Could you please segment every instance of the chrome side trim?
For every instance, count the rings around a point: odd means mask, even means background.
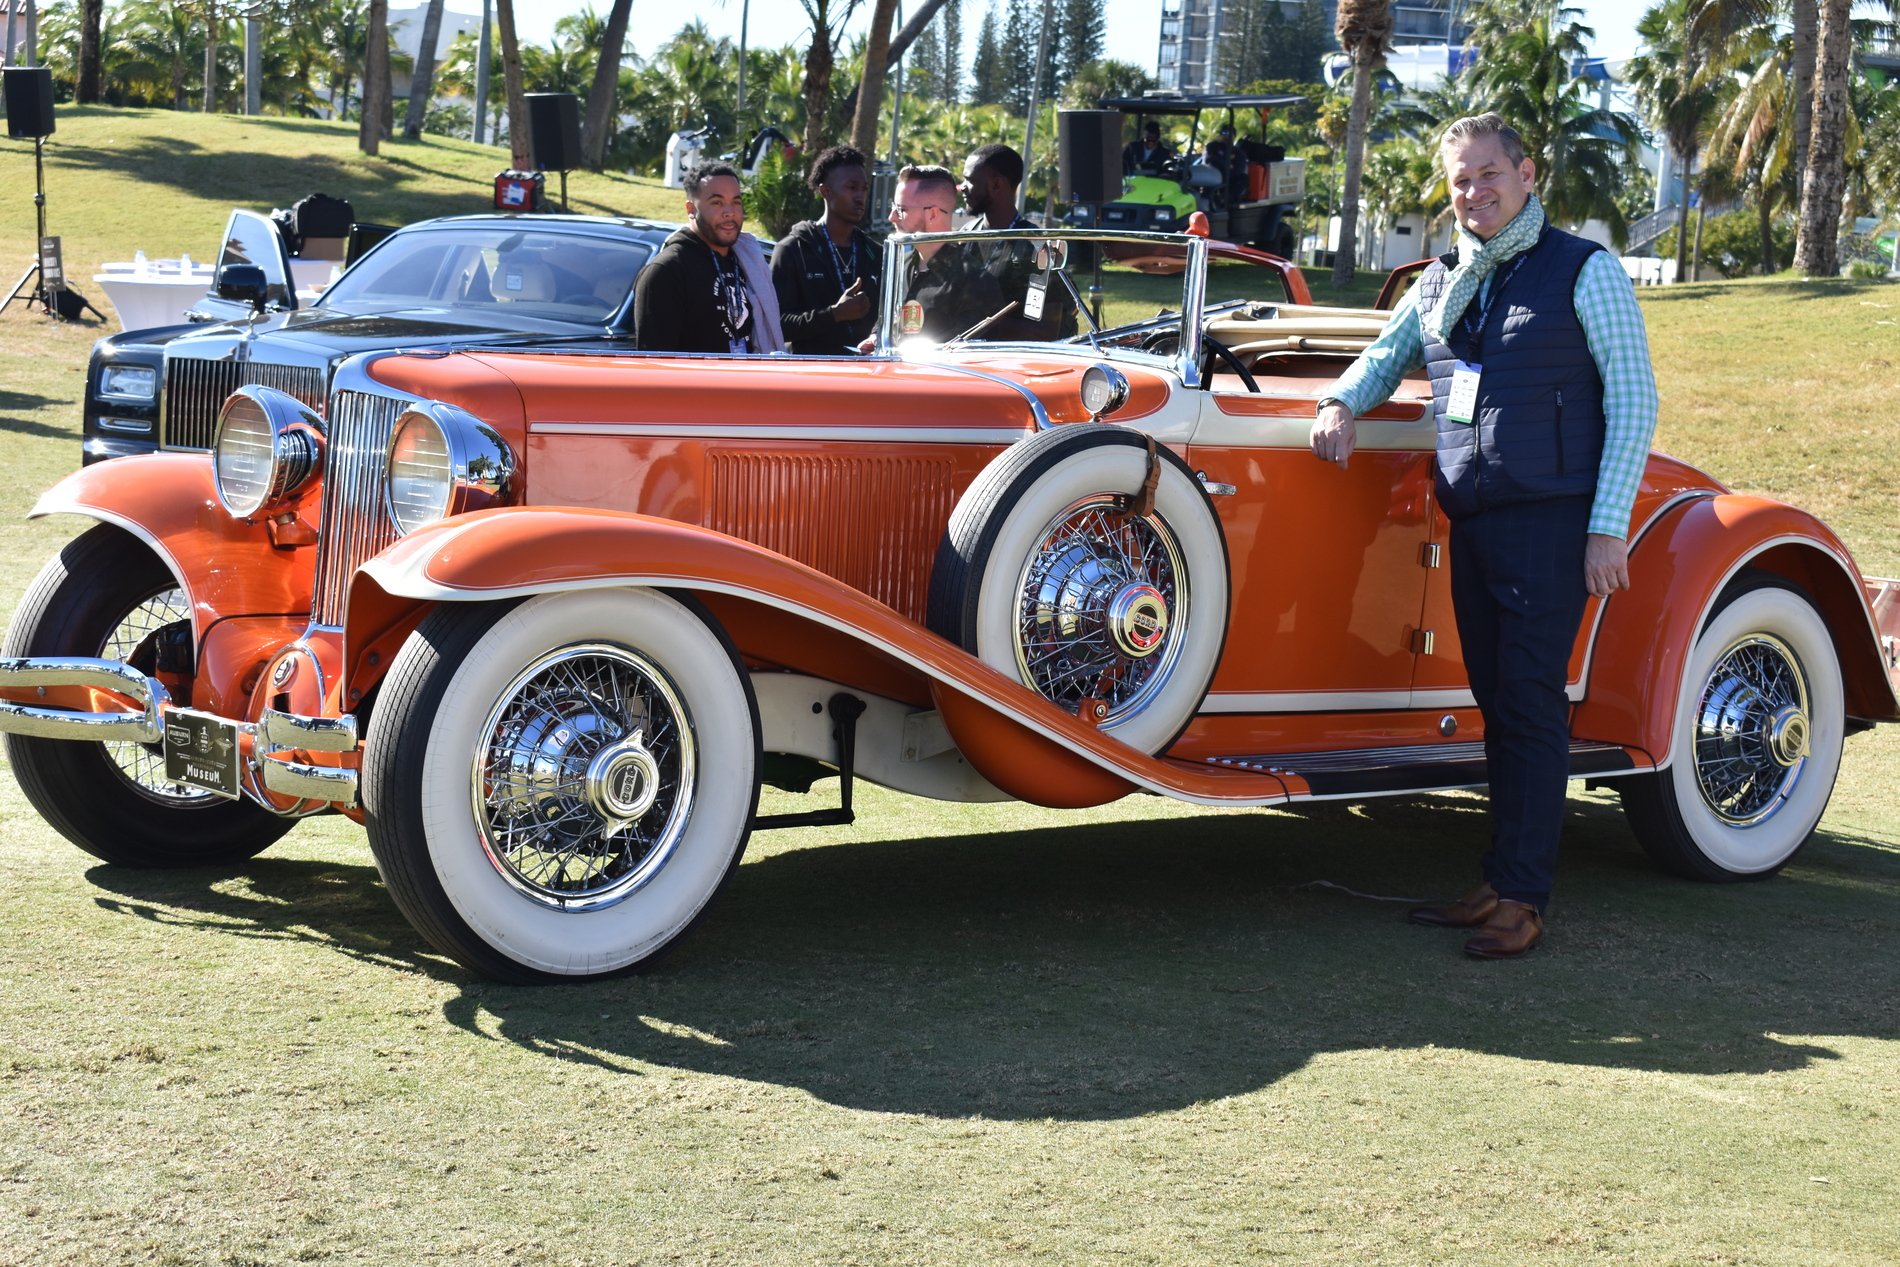
[[[568,435],[590,437],[746,440],[811,440],[930,444],[1008,444],[1021,437],[1021,427],[864,427],[835,425],[819,427],[757,425],[604,424],[550,421],[529,423],[530,435]]]
[[[169,693],[160,682],[119,661],[85,657],[25,657],[0,660],[0,689],[34,689],[50,687],[83,687],[105,690],[128,697],[141,711],[87,712],[61,708],[44,708],[0,700],[0,731],[39,738],[156,743],[163,737],[163,713],[170,705]]]
[[[952,361],[931,359],[929,363],[944,369],[985,380],[1007,387],[1023,397],[1029,406],[1037,431],[1050,430],[1053,424],[1039,398],[1024,385],[1000,374],[957,364]]]

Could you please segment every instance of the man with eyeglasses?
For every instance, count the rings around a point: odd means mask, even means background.
[[[761,244],[743,231],[744,212],[743,191],[738,173],[729,164],[713,162],[695,167],[684,179],[688,225],[669,236],[639,276],[635,288],[635,345],[642,350],[702,353],[774,352],[784,350],[777,299]]]
[[[918,243],[907,260],[903,296],[896,334],[898,338],[920,336],[937,341],[948,340],[993,317],[1008,304],[995,277],[985,270],[983,257],[964,243]],[[896,196],[889,217],[894,229],[905,234],[949,232],[959,184],[954,174],[942,166],[906,166],[899,171]]]

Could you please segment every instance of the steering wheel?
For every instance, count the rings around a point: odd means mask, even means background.
[[[1178,349],[1179,339],[1178,332],[1172,328],[1154,330],[1143,337],[1140,344],[1140,350],[1160,355],[1171,355]]]
[[[1210,390],[1215,360],[1221,361],[1240,378],[1248,392],[1259,394],[1262,390],[1255,378],[1232,349],[1210,334],[1203,334],[1202,385],[1204,390]]]

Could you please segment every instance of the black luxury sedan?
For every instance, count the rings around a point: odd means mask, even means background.
[[[102,339],[94,347],[88,371],[83,426],[83,463],[161,449],[203,451],[212,448],[220,406],[240,385],[270,385],[321,409],[334,368],[350,355],[371,350],[628,339],[632,332],[632,282],[676,224],[597,216],[477,214],[426,220],[395,231],[356,260],[309,306],[298,306],[287,247],[277,223],[258,213],[238,209],[228,223],[211,292],[190,310],[186,324],[128,331]]]

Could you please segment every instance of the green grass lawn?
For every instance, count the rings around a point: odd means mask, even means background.
[[[1777,879],[1728,887],[1682,884],[1648,866],[1609,791],[1574,794],[1550,941],[1520,964],[1466,962],[1455,935],[1407,927],[1390,901],[1461,889],[1482,849],[1482,799],[1452,795],[1288,811],[1214,812],[1140,796],[1091,812],[943,806],[865,789],[858,827],[765,833],[696,932],[647,974],[590,987],[517,989],[477,981],[426,950],[380,889],[360,831],[337,818],[309,822],[239,872],[144,873],[98,865],[55,836],[0,776],[0,1113],[0,1264],[997,1264],[1891,1264],[1900,1258],[1895,1148],[1900,1081],[1900,727],[1851,738],[1834,803],[1815,842]],[[1900,285],[1773,280],[1643,292],[1664,399],[1662,446],[1729,481],[1821,511],[1871,573],[1900,574],[1900,487],[1889,415]],[[383,163],[356,158],[347,129],[127,111],[62,111],[48,195],[70,259],[203,250],[233,200],[268,208],[320,187],[394,220],[484,200],[497,157],[464,145],[394,146]],[[88,328],[50,324],[15,307],[0,317],[0,620],[75,523],[23,519],[38,492],[74,466]],[[590,208],[668,213],[650,183],[591,177],[573,183]],[[28,249],[32,206],[0,210],[0,263]],[[19,190],[22,146],[0,152]]]

